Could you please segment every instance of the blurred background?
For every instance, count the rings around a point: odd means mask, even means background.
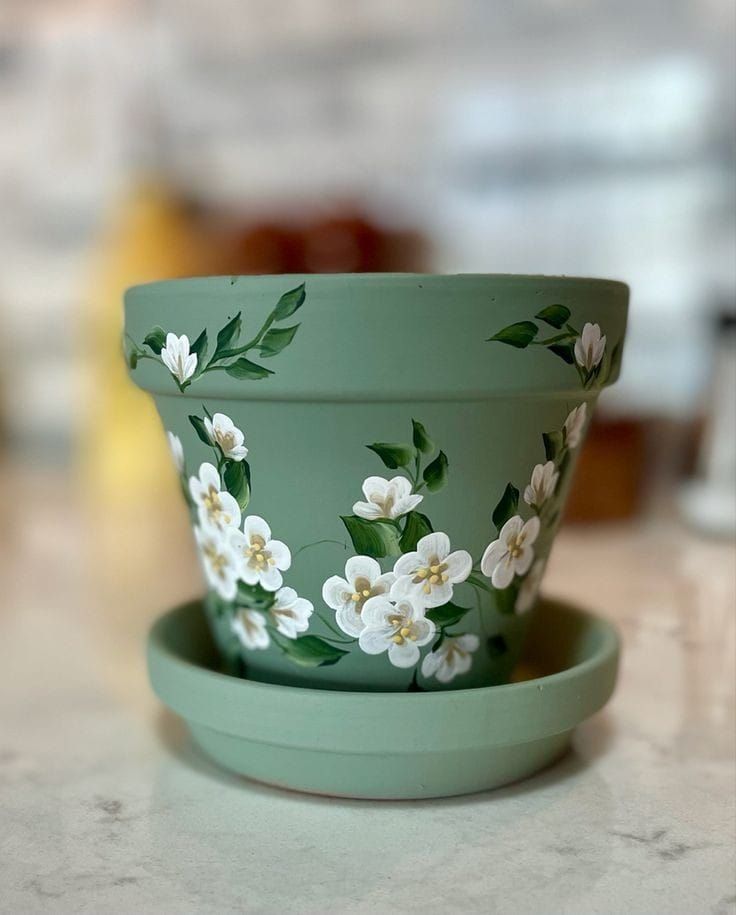
[[[621,383],[606,394],[581,464],[567,523],[633,522],[680,514],[703,531],[729,534],[735,525],[734,471],[736,244],[734,6],[731,0],[519,0],[513,4],[472,0],[411,4],[387,0],[225,0],[179,3],[174,0],[3,0],[0,10],[0,319],[0,433],[7,546],[25,555],[53,555],[72,583],[80,580],[79,558],[105,548],[104,582],[116,589],[143,554],[188,538],[164,444],[148,399],[128,384],[120,357],[121,291],[132,282],[195,274],[354,271],[518,272],[595,275],[624,279],[633,286],[631,324]],[[186,573],[180,589],[196,588],[197,572]],[[131,547],[120,532],[135,530]]]

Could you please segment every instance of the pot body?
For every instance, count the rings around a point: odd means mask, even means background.
[[[164,282],[133,288],[126,295],[126,351],[132,378],[153,395],[172,448],[188,504],[208,587],[205,607],[225,662],[239,664],[250,679],[337,689],[384,690],[468,688],[506,682],[518,656],[579,452],[599,391],[618,376],[629,292],[623,284],[607,281],[505,276],[332,275],[328,276],[212,278]]]

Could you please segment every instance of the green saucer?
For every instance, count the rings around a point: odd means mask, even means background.
[[[488,789],[527,777],[553,762],[567,749],[574,728],[605,705],[613,691],[618,668],[619,638],[611,623],[559,601],[542,599],[536,610],[525,652],[512,684],[475,689],[403,693],[354,692],[279,686],[228,676],[217,671],[218,660],[199,601],[170,610],[155,623],[148,639],[148,662],[151,681],[156,694],[171,709],[185,719],[198,746],[222,766],[265,783],[318,794],[373,799],[406,799],[455,795]]]

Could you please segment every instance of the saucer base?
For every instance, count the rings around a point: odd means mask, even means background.
[[[373,799],[415,799],[463,794],[485,790],[523,779],[551,764],[566,751],[575,727],[605,704],[615,687],[620,642],[612,624],[562,602],[542,598],[537,609],[518,674],[528,678],[506,685],[475,689],[417,693],[366,693],[278,686],[227,676],[214,669],[217,663],[200,602],[184,605],[162,616],[150,631],[148,650],[149,671],[154,690],[166,705],[186,720],[194,740],[205,753],[227,769],[274,786],[330,796]]]

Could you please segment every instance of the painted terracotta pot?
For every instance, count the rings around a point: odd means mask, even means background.
[[[519,654],[559,521],[574,467],[600,389],[619,376],[629,290],[621,283],[603,280],[501,275],[375,275],[228,277],[168,281],[135,287],[126,292],[126,355],[133,381],[153,394],[182,483],[207,584],[206,612],[225,664],[255,680],[335,689],[404,691],[476,687],[506,682]]]

